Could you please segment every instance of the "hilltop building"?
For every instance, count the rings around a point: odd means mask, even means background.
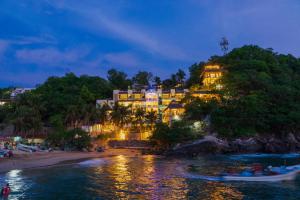
[[[13,100],[14,99],[19,95],[24,93],[35,89],[36,88],[15,88],[11,93],[10,98]]]
[[[130,106],[133,113],[138,109],[142,109],[148,112],[155,112],[158,116],[158,120],[170,124],[174,120],[179,120],[183,114],[185,110],[182,101],[187,95],[191,95],[193,97],[197,97],[206,100],[220,97],[214,91],[214,89],[218,89],[222,87],[218,82],[219,78],[223,75],[223,71],[219,65],[208,65],[204,67],[201,75],[202,85],[200,89],[193,91],[188,90],[190,89],[178,89],[176,88],[168,90],[164,90],[160,87],[136,90],[131,89],[127,90],[113,90],[113,99],[107,99],[97,100],[96,104],[100,107],[106,104],[112,109],[116,103],[123,106]],[[111,123],[104,125],[100,125],[98,124],[91,127],[90,130],[91,134],[94,135],[100,134],[104,132],[108,132],[113,131],[114,127]],[[127,131],[122,130],[118,136],[116,136],[116,139],[129,139],[125,136]],[[151,133],[148,132],[147,134],[143,133],[138,139],[146,139]],[[130,128],[130,124],[129,124],[127,128]]]

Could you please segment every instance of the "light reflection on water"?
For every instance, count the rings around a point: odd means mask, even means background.
[[[0,175],[0,182],[2,186],[6,182],[10,183],[12,190],[11,200],[24,199],[42,200],[59,199],[125,199],[161,199],[165,200],[188,199],[220,200],[241,199],[300,199],[300,182],[298,178],[295,182],[285,183],[273,183],[269,184],[263,183],[256,184],[250,183],[240,183],[209,181],[201,179],[188,179],[182,172],[177,169],[181,168],[188,169],[187,166],[192,166],[194,173],[212,175],[216,175],[226,168],[237,168],[258,161],[266,165],[271,164],[269,159],[256,158],[251,161],[233,162],[229,157],[204,157],[196,159],[168,159],[151,156],[128,157],[121,155],[115,157],[107,158],[100,162],[99,159],[91,162],[91,166],[83,165],[72,165],[30,170],[13,170],[8,173]],[[291,164],[294,164],[300,160],[291,159],[286,161]],[[281,163],[281,160],[272,160],[272,164]]]

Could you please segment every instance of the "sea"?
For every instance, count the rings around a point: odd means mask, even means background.
[[[219,175],[226,171],[238,171],[246,167],[256,163],[261,163],[264,167],[271,166],[294,165],[300,163],[300,154],[243,154],[239,155],[222,155],[206,156],[194,158],[168,158],[150,155],[130,157],[122,155],[106,158],[87,160],[74,163],[63,163],[56,166],[42,168],[22,170],[12,170],[6,173],[0,174],[0,186],[9,183],[12,190],[9,200],[46,200],[100,200],[119,199],[130,200],[135,199],[166,200],[187,199],[220,200],[241,199],[266,200],[264,199],[281,200],[289,199],[300,200],[300,174],[294,181],[270,183],[262,182],[258,183],[254,182],[226,182],[219,179]]]

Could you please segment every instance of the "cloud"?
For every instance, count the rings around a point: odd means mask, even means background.
[[[36,64],[41,66],[45,65],[47,66],[51,66],[66,65],[73,64],[77,61],[86,56],[89,52],[87,49],[82,49],[76,48],[78,49],[65,50],[63,51],[56,48],[50,47],[49,48],[33,49],[25,49],[17,50],[16,53],[16,57],[20,62],[32,64]]]
[[[53,1],[54,2],[47,2],[60,9],[64,9],[70,11],[79,16],[81,20],[79,20],[77,25],[86,27],[90,30],[97,33],[101,34],[105,31],[111,33],[110,37],[116,37],[120,39],[129,43],[133,43],[137,45],[142,49],[152,54],[157,54],[164,57],[168,59],[183,60],[188,59],[188,56],[180,48],[175,45],[166,43],[167,41],[157,36],[157,32],[148,28],[147,30],[142,28],[143,26],[139,24],[130,23],[121,19],[121,17],[110,14],[103,10],[100,5],[93,6],[86,6],[86,4],[80,4],[72,2],[74,4],[68,3],[57,2]]]
[[[49,45],[49,44],[53,45],[58,43],[55,37],[52,36],[48,34],[45,34],[41,36],[22,36],[14,37],[16,38],[11,40],[10,39],[11,43],[19,45],[39,44],[45,44]]]
[[[132,54],[128,52],[121,52],[119,53],[113,53],[105,54],[103,57],[103,62],[111,64],[113,66],[134,67],[138,67],[137,66],[141,65],[141,63],[138,59],[137,57]]]
[[[0,60],[2,58],[9,45],[9,42],[5,40],[0,40]]]

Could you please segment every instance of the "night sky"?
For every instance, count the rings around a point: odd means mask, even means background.
[[[300,0],[294,0],[71,0],[67,1],[59,0],[0,0],[0,87],[11,86],[19,86],[30,87],[43,82],[49,76],[55,75],[60,76],[68,72],[74,72],[79,75],[86,74],[106,77],[106,71],[113,67],[132,75],[139,70],[146,70],[165,78],[180,68],[186,69],[193,63],[208,59],[211,55],[222,54],[218,44],[222,36],[228,37],[231,49],[246,44],[255,44],[265,48],[271,47],[278,53],[290,53],[298,57],[300,56]]]

